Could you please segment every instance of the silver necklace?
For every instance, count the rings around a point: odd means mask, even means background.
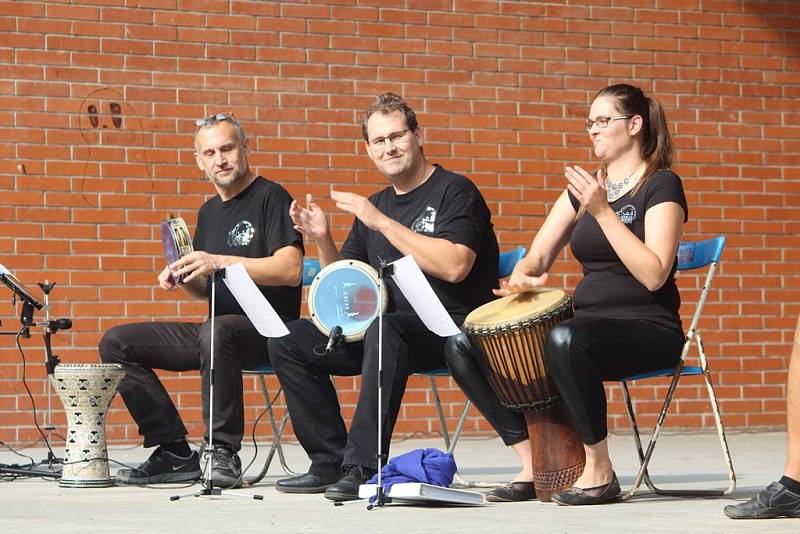
[[[612,182],[607,176],[605,179],[605,185],[607,192],[607,199],[610,203],[616,200],[622,195],[622,193],[633,180],[635,182],[639,178],[638,174],[644,164],[644,162],[621,182]],[[636,176],[636,180],[632,179]]]

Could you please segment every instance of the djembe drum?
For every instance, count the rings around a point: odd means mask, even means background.
[[[107,411],[125,374],[123,366],[119,364],[78,364],[60,363],[55,368],[51,380],[61,400],[67,414],[68,424],[64,465],[59,485],[63,487],[108,487],[113,485],[109,472],[105,431],[105,421]]]
[[[532,451],[534,483],[538,499],[548,502],[552,494],[572,486],[582,472],[585,464],[585,455],[582,443],[559,399],[558,392],[548,377],[544,357],[544,346],[548,333],[553,326],[572,316],[571,299],[563,290],[553,290],[524,293],[508,296],[485,304],[468,315],[461,327],[484,357],[479,362],[492,388],[503,406],[524,412]]]

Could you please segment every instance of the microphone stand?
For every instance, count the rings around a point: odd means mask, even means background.
[[[55,368],[60,362],[59,358],[52,353],[51,340],[51,336],[53,332],[50,326],[49,294],[56,284],[55,282],[51,283],[46,279],[44,283],[38,283],[43,292],[45,303],[45,321],[47,325],[44,331],[43,336],[45,347],[45,362],[48,378],[48,382],[52,382],[52,376]],[[47,433],[47,443],[52,445],[52,433],[55,429],[52,418],[52,388],[47,386],[47,408],[45,421],[45,430]],[[64,460],[55,456],[51,447],[48,447],[48,455],[46,463],[49,469],[55,471],[61,471],[61,465],[54,466],[54,464],[62,464]]]
[[[208,474],[203,483],[203,487],[200,491],[185,495],[178,495],[170,496],[170,501],[176,501],[184,497],[217,496],[222,495],[222,488],[215,488],[213,482],[213,456],[214,452],[213,441],[214,399],[214,382],[215,376],[214,372],[215,336],[215,315],[216,285],[218,281],[225,278],[225,269],[212,271],[210,287],[211,296],[210,311],[210,351],[209,382],[209,413],[208,432],[209,438],[205,448],[204,453]],[[263,495],[249,495],[233,492],[226,492],[227,495],[257,500],[263,500]]]
[[[16,286],[7,282],[4,277],[3,282],[11,289],[15,299],[18,295],[23,304],[20,316],[22,327],[19,332],[9,331],[0,331],[0,335],[12,335],[30,339],[30,326],[44,326],[43,337],[45,348],[45,363],[48,377],[47,394],[47,409],[44,421],[47,434],[44,438],[48,451],[46,460],[41,460],[34,465],[47,466],[42,470],[36,470],[34,466],[24,467],[18,464],[10,466],[0,464],[0,474],[7,474],[23,476],[33,476],[55,478],[61,478],[61,466],[63,459],[56,457],[52,450],[52,433],[55,429],[52,420],[52,413],[51,390],[49,383],[55,367],[59,362],[58,357],[52,354],[51,338],[52,332],[49,317],[49,293],[57,283],[46,281],[38,284],[45,295],[45,321],[44,325],[34,323],[33,318],[34,309],[43,306],[28,298],[27,294],[17,290]]]

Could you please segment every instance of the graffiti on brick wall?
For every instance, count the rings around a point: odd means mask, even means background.
[[[85,161],[78,189],[87,205],[99,208],[101,194],[144,194],[146,198],[141,202],[142,206],[150,205],[154,187],[151,166],[148,160],[149,143],[144,131],[141,114],[125,101],[123,94],[115,88],[105,87],[91,91],[81,102],[79,112],[79,128],[84,147],[76,151],[76,159]]]

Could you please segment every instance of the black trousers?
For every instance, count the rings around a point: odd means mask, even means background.
[[[144,438],[144,447],[150,447],[182,439],[187,435],[187,431],[171,398],[153,370],[186,371],[200,369],[202,378],[201,391],[204,421],[207,429],[209,418],[209,385],[211,320],[201,323],[133,323],[111,328],[99,342],[100,359],[106,363],[118,363],[125,366],[126,375],[120,385],[119,391],[129,411],[139,427],[139,432]],[[215,317],[214,388],[214,443],[226,444],[235,450],[240,449],[244,426],[241,371],[244,366],[269,363],[266,339],[257,332],[247,317],[238,315],[224,315]]]
[[[309,321],[303,319],[288,323],[290,335],[269,340],[269,353],[283,389],[295,434],[312,462],[309,472],[324,475],[338,474],[342,464],[353,464],[375,469],[377,465],[377,452],[378,320],[372,321],[362,342],[348,343],[329,354],[323,354],[328,338]],[[445,340],[429,331],[414,313],[386,313],[383,318],[383,325],[382,454],[387,459],[393,429],[397,419],[408,376],[413,372],[444,367],[443,350]],[[363,380],[348,434],[341,412],[337,394],[329,375],[352,376],[361,374]]]
[[[526,421],[522,413],[503,407],[492,390],[477,360],[483,357],[472,344],[464,333],[448,338],[445,348],[445,359],[454,379],[467,397],[496,431],[507,446],[524,441],[528,437]]]
[[[577,430],[583,442],[590,445],[602,441],[607,435],[607,408],[603,381],[620,379],[632,375],[672,367],[678,363],[684,339],[683,333],[676,329],[669,329],[644,320],[609,319],[588,317],[577,317],[558,324],[549,333],[545,347],[545,358],[548,371],[571,415]]]

